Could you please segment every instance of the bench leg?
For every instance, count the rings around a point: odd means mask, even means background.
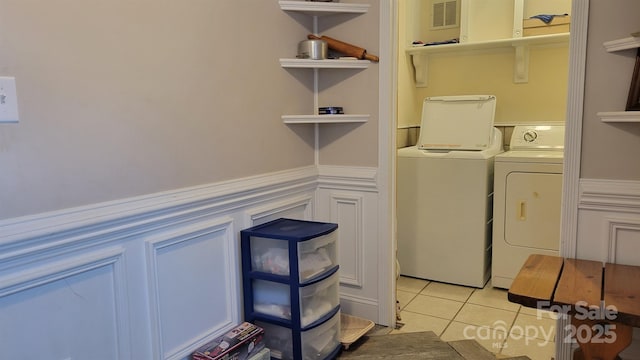
[[[623,324],[612,322],[593,320],[579,320],[572,316],[572,322],[574,335],[580,347],[573,355],[573,360],[614,360],[619,359],[618,354],[631,344],[632,336],[632,327]]]

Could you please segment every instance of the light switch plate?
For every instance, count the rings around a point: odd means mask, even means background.
[[[0,123],[16,123],[19,121],[18,112],[18,107],[16,87],[15,77],[0,77]]]

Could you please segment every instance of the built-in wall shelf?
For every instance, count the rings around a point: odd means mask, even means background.
[[[322,2],[298,1],[280,0],[279,3],[281,9],[285,11],[291,11],[300,12],[312,16],[317,16],[332,15],[342,13],[362,14],[367,12],[370,6],[369,4],[337,3],[339,2]]]
[[[313,17],[313,33],[318,33],[318,17],[327,15],[346,14],[363,14],[368,12],[370,5],[364,4],[341,2],[301,1],[278,0],[278,3],[282,11],[289,11],[301,13]],[[371,65],[371,61],[352,58],[346,59],[326,59],[320,60],[293,58],[279,58],[281,68],[292,68],[313,69],[314,75],[314,106],[318,109],[319,97],[318,85],[319,81],[319,69],[366,69]],[[366,114],[334,114],[320,115],[316,112],[315,114],[297,115],[282,115],[282,119],[285,124],[323,124],[356,123],[366,123],[369,119],[370,115]],[[319,146],[316,138],[316,149]]]
[[[602,122],[615,123],[633,123],[640,122],[640,111],[616,111],[614,112],[598,112],[597,115],[601,120]],[[640,37],[631,36],[626,38],[618,39],[604,42],[603,45],[607,52],[614,52],[632,49],[640,48]]]
[[[335,123],[363,123],[368,121],[370,115],[362,114],[350,114],[348,115],[342,114],[338,115],[283,115],[282,118],[284,123],[289,124],[310,124]]]
[[[529,46],[550,46],[558,44],[569,44],[570,33],[559,33],[555,34],[510,38],[482,41],[426,46],[412,46],[404,51],[412,57],[412,61],[415,71],[415,76],[416,86],[421,87],[427,87],[428,59],[429,56],[435,54],[454,54],[513,48],[515,57],[514,74],[514,83],[524,83],[528,82],[528,50]]]
[[[369,60],[335,59],[315,60],[309,59],[287,58],[281,58],[280,63],[283,68],[326,68],[337,69],[341,68],[348,69],[363,69],[368,68],[371,63]]]
[[[640,37],[627,37],[629,38],[618,39],[605,42],[603,44],[607,52],[613,52],[625,50],[629,49],[640,48]]]
[[[469,51],[493,49],[508,48],[526,45],[542,45],[559,44],[568,44],[569,40],[569,33],[561,33],[557,34],[543,35],[514,38],[499,39],[483,41],[426,46],[413,46],[405,50],[409,55],[422,55],[440,53],[452,53]]]
[[[603,122],[617,123],[636,122],[640,122],[640,111],[619,111],[617,112],[598,112],[597,115],[601,120]]]

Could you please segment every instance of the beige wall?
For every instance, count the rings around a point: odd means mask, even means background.
[[[319,106],[344,106],[345,113],[358,114],[370,114],[370,119],[364,124],[324,124],[320,126],[320,152],[319,161],[321,165],[368,166],[378,166],[378,121],[388,122],[392,119],[379,119],[378,115],[379,91],[379,63],[372,63],[369,68],[361,70],[333,69],[321,69],[319,85]],[[380,0],[344,0],[350,3],[369,3],[370,7],[366,15],[344,15],[319,18],[319,33],[365,48],[369,54],[380,55],[379,42]]]
[[[235,0],[196,1],[138,0],[88,1],[0,0],[0,76],[16,76],[21,123],[0,125],[0,219],[243,177],[314,164],[314,144],[313,125],[283,125],[281,114],[311,114],[313,107],[312,71],[285,70],[279,66],[278,57],[295,57],[298,43],[311,29],[312,17],[280,11],[277,1]],[[338,128],[323,137],[322,162],[375,165],[376,156],[365,152],[359,142],[376,144],[377,72],[375,68],[352,75],[353,80],[340,91],[343,97],[353,93],[350,84],[364,90],[344,107],[372,114],[373,122],[354,129]],[[336,26],[333,30],[354,32],[348,37],[374,49],[377,44],[378,8],[372,13],[342,20],[355,24]],[[353,155],[342,160],[338,154],[349,151]]]
[[[513,83],[514,50],[509,48],[490,51],[461,52],[430,55],[427,75],[428,83],[427,88],[415,88],[411,60],[403,51],[399,51],[398,120],[398,127],[414,126],[420,124],[422,102],[425,97],[432,96],[476,94],[494,94],[497,98],[495,124],[527,124],[543,122],[565,122],[566,108],[568,69],[568,45],[556,45],[549,47],[530,47],[528,83]],[[406,23],[411,21],[412,9],[407,7],[413,0],[399,0],[400,27],[399,42],[401,50],[414,40],[406,35],[411,27]]]
[[[633,32],[640,30],[640,23],[637,18],[640,13],[640,2],[636,0],[615,0],[613,7],[611,0],[591,0],[589,11],[589,22],[583,128],[581,167],[581,177],[595,179],[640,180],[640,162],[636,159],[640,153],[640,123],[618,124],[601,122],[595,113],[605,111],[623,111],[625,106],[637,51],[632,49],[611,53],[605,52],[602,42],[628,37]]]

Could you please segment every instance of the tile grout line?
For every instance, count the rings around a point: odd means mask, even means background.
[[[509,323],[505,337],[501,342],[502,345],[498,351],[488,349],[492,354],[508,355],[502,350],[505,350],[505,345],[509,339],[516,323],[520,319],[524,321],[524,316],[535,317],[536,315],[525,313],[523,307],[519,306],[514,310],[504,306],[496,305],[495,301],[491,306],[485,303],[479,303],[484,299],[476,300],[472,300],[473,296],[478,292],[485,290],[489,283],[482,288],[474,288],[463,300],[457,296],[461,293],[457,291],[451,291],[451,297],[446,297],[449,293],[444,289],[438,289],[442,295],[437,295],[422,293],[429,289],[432,284],[437,284],[438,282],[424,280],[428,282],[416,292],[403,289],[398,289],[411,295],[405,306],[400,310],[410,314],[414,314],[432,317],[432,318],[446,321],[446,325],[438,335],[441,338],[447,331],[451,330],[454,322],[479,327],[478,325],[469,324],[465,322],[455,320],[462,310],[468,304],[479,307],[504,311],[513,314],[513,318]],[[406,310],[407,307],[419,299],[418,295],[422,295],[432,299],[451,301],[463,304],[450,319],[442,317]],[[488,301],[499,300],[498,297],[494,297],[489,293]]]
[[[447,325],[439,336],[441,337],[449,328],[454,321],[454,320],[456,317],[468,302],[468,301],[471,297],[478,289],[473,289],[473,290],[466,299],[462,306],[458,310],[454,316],[449,321]]]

